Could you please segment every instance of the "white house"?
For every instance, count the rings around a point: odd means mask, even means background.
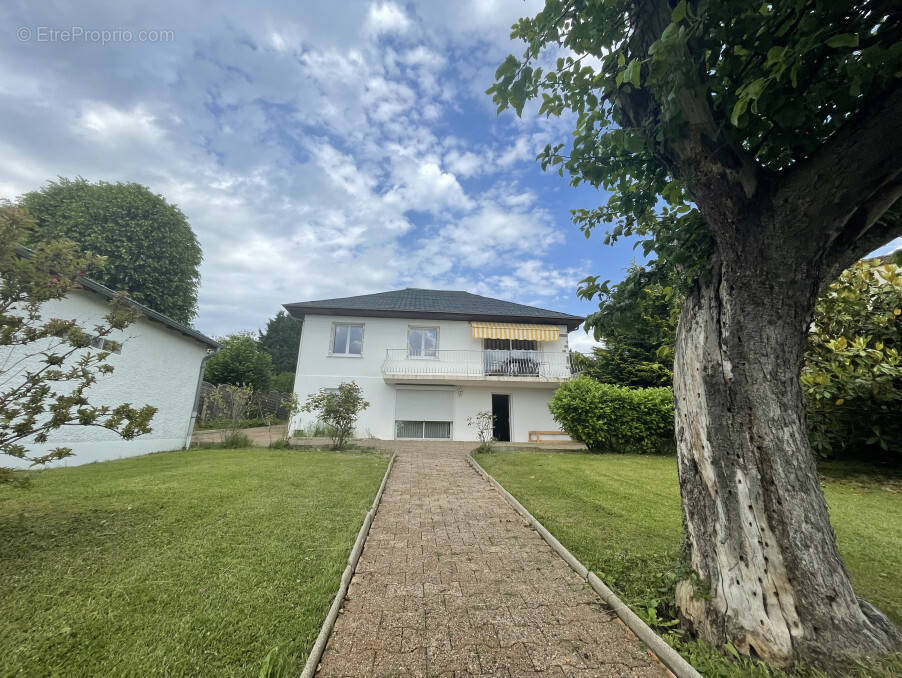
[[[301,401],[321,388],[337,388],[342,382],[356,381],[370,405],[359,418],[356,434],[384,439],[431,439],[476,440],[476,432],[466,421],[481,410],[494,413],[496,439],[527,442],[531,431],[559,431],[547,407],[556,386],[571,378],[567,333],[576,329],[585,318],[462,292],[406,288],[402,290],[344,298],[286,304],[287,311],[303,322],[294,390]],[[311,426],[313,416],[302,413],[291,421],[290,430]]]
[[[32,454],[43,454],[57,447],[70,447],[75,455],[50,465],[74,465],[187,447],[193,430],[200,384],[206,359],[219,349],[219,344],[212,339],[147,307],[130,302],[143,313],[140,319],[123,330],[111,333],[106,339],[114,341],[103,348],[116,348],[107,361],[115,369],[110,375],[98,375],[97,382],[86,391],[91,404],[115,406],[126,402],[138,407],[148,404],[158,408],[151,422],[152,432],[129,440],[122,439],[118,434],[100,427],[65,426],[52,432],[47,443],[38,444],[22,441]],[[89,279],[78,278],[82,289],[73,291],[63,299],[48,302],[41,306],[42,318],[76,319],[83,328],[88,329],[103,322],[102,318],[109,312],[108,300],[113,296],[113,291]],[[22,348],[2,347],[0,351],[0,365],[16,367],[6,371],[4,378],[14,379],[30,366],[27,360],[17,362],[16,355],[26,353]],[[1,464],[19,468],[29,468],[29,462],[6,457]],[[34,346],[28,346],[27,353],[34,353]]]

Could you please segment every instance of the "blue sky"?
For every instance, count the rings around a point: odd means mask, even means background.
[[[529,106],[520,120],[509,112],[498,116],[485,90],[502,58],[521,47],[509,40],[510,26],[518,17],[536,13],[542,4],[533,1],[361,2],[153,3],[31,2],[3,3],[0,49],[0,197],[13,198],[58,176],[140,182],[183,209],[205,250],[197,327],[212,335],[261,327],[283,303],[380,291],[407,286],[459,289],[580,314],[591,312],[594,304],[576,299],[577,282],[591,273],[618,281],[637,253],[628,242],[606,248],[599,234],[588,240],[570,223],[569,209],[596,205],[607,196],[590,188],[575,189],[555,174],[543,174],[534,157],[545,144],[567,140],[573,120],[538,118]],[[53,30],[82,31],[82,37],[50,39]],[[142,40],[141,31],[168,32],[163,38]],[[575,339],[579,349],[591,344],[586,337]]]

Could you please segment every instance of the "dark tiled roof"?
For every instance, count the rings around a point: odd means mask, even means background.
[[[462,291],[453,291],[406,288],[407,289],[350,297],[284,304],[285,308],[295,317],[302,318],[307,314],[326,315],[344,315],[471,320],[479,320],[505,322],[565,324],[571,330],[576,329],[585,318],[568,314],[481,296]]]

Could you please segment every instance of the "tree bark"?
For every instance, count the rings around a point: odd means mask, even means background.
[[[880,612],[854,594],[848,574],[838,552],[808,438],[800,381],[804,349],[821,278],[802,262],[792,260],[792,249],[766,245],[768,228],[760,224],[746,224],[737,231],[752,235],[742,242],[735,240],[715,256],[711,281],[697,286],[684,303],[677,333],[675,371],[676,426],[681,494],[695,577],[677,585],[677,603],[685,624],[716,646],[730,641],[737,649],[782,667],[802,658],[823,666],[838,665],[853,657],[883,654],[899,647],[901,634]]]

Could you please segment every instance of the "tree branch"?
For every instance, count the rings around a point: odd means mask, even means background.
[[[849,247],[870,231],[871,227],[900,196],[900,182],[902,178],[902,134],[897,133],[899,122],[902,118],[902,84],[896,87],[868,105],[849,120],[811,156],[782,172],[774,198],[774,206],[784,223],[797,225],[795,234],[801,243],[808,242],[812,256],[823,260],[827,268],[834,268],[827,256],[845,258],[837,245]],[[878,230],[868,234],[868,242],[879,238]]]
[[[883,214],[875,219],[865,230],[855,233],[855,229],[848,228],[832,243],[825,256],[825,276],[824,285],[828,284],[853,263],[862,257],[889,242],[894,238],[902,235],[902,177],[884,193],[887,205],[877,204],[870,206],[864,206],[859,210],[862,214],[861,221],[867,220],[874,211],[881,210]],[[850,223],[859,220],[853,219]]]
[[[716,124],[707,94],[692,63],[688,50],[683,50],[688,82],[675,93],[675,97],[668,105],[679,109],[679,119],[686,124],[686,132],[675,139],[661,144],[656,153],[672,174],[683,181],[693,199],[707,216],[712,228],[722,224],[728,228],[721,236],[727,236],[738,218],[748,211],[749,203],[757,198],[763,179],[768,172],[722,128]],[[648,57],[649,49],[670,23],[672,12],[670,4],[663,0],[636,0],[632,20],[636,29],[630,40],[630,51],[644,59]],[[660,105],[650,90],[644,88],[636,90],[621,89],[617,96],[617,103],[633,127],[646,128],[648,120],[660,120]]]

